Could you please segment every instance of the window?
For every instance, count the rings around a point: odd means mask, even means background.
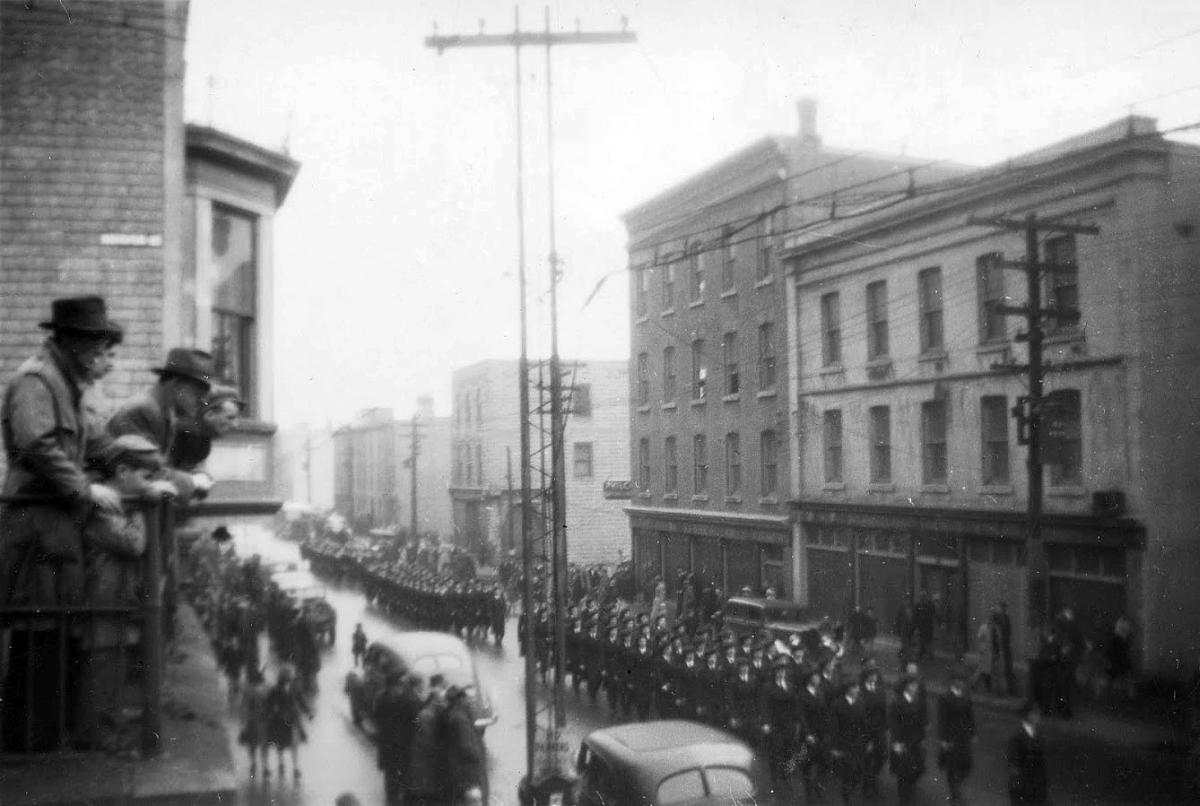
[[[699,339],[692,342],[692,400],[700,400],[705,398],[707,373],[704,352],[704,341]]]
[[[466,458],[466,484],[472,484],[475,479],[475,466],[472,460],[472,455],[471,446],[467,445],[463,447]]]
[[[699,495],[707,492],[707,480],[708,468],[706,435],[698,434],[693,437],[693,460],[694,466],[693,493]]]
[[[675,436],[668,436],[664,442],[664,465],[665,473],[664,480],[666,493],[676,493],[678,485],[677,441]]]
[[[726,227],[722,237],[721,263],[722,267],[722,292],[734,291],[736,287],[736,254],[735,235],[731,229]]]
[[[1082,467],[1081,400],[1079,390],[1058,390],[1045,395],[1042,437],[1043,461],[1050,466],[1050,484],[1056,486],[1079,486],[1083,484]]]
[[[842,448],[843,430],[842,411],[838,409],[824,411],[823,419],[824,462],[825,466],[824,479],[826,483],[839,483],[843,481],[843,452]]]
[[[947,417],[945,401],[940,400],[922,402],[923,478],[924,484],[945,484],[947,480]]]
[[[1010,483],[1007,398],[1003,396],[984,396],[981,400],[981,477],[983,485],[1001,485]]]
[[[251,415],[256,410],[253,371],[256,342],[257,280],[257,216],[213,204],[209,262],[212,269],[212,354],[215,380],[237,388]]]
[[[651,467],[650,462],[650,442],[648,438],[644,437],[639,439],[638,454],[639,465],[638,484],[639,491],[645,492],[649,492]]]
[[[735,803],[755,801],[755,787],[754,783],[744,770],[733,767],[723,767],[707,766],[704,770],[708,785],[708,791],[711,797],[721,802]]]
[[[481,487],[483,483],[484,469],[482,459],[482,447],[480,443],[475,446],[475,457],[476,471],[477,475],[476,480]]]
[[[756,236],[755,240],[756,248],[756,259],[755,274],[756,282],[763,282],[771,277],[772,267],[773,237],[773,215],[767,215],[760,220],[756,229]]]
[[[577,478],[591,478],[593,475],[593,443],[589,442],[576,442],[574,445],[573,461],[574,467],[574,476]]]
[[[663,402],[669,402],[674,401],[677,395],[677,380],[676,357],[676,350],[674,346],[666,346],[663,352]]]
[[[648,405],[650,394],[649,367],[648,366],[648,354],[644,352],[638,354],[637,379],[637,400],[639,405]]]
[[[997,309],[1005,303],[1005,287],[1003,271],[998,262],[1004,258],[1001,253],[993,252],[978,257],[976,263],[979,305],[980,343],[989,343],[1007,340],[1006,315]]]
[[[590,417],[592,413],[591,388],[591,384],[577,384],[572,388],[571,412],[574,416],[581,417]]]
[[[887,290],[886,281],[876,281],[868,285],[866,290],[867,302],[867,314],[868,360],[887,357],[889,353],[888,342],[888,329]]]
[[[647,302],[650,270],[647,266],[639,269],[635,269],[635,298],[636,312],[638,319],[647,315]]]
[[[476,429],[478,430],[481,426],[483,418],[482,415],[482,395],[481,390],[477,389],[475,397],[476,421]]]
[[[666,262],[662,268],[662,303],[663,311],[668,311],[673,310],[674,306],[675,278],[675,268],[673,262]]]
[[[942,282],[941,269],[935,267],[922,270],[918,275],[920,315],[920,341],[922,353],[944,349],[943,312]]]
[[[695,242],[688,247],[689,255],[688,259],[691,297],[691,302],[699,302],[703,300],[705,288],[705,267],[700,242]]]
[[[735,496],[741,493],[741,467],[740,438],[738,433],[733,432],[726,435],[725,446],[725,460],[726,492],[727,496]]]
[[[695,802],[706,798],[706,789],[699,769],[691,769],[674,774],[666,778],[658,785],[655,802],[664,806],[671,806],[675,804]]]
[[[830,292],[821,296],[821,317],[823,365],[828,366],[839,365],[841,360],[840,301],[838,292]]]
[[[773,324],[768,322],[760,325],[758,329],[758,374],[759,390],[765,390],[774,389],[776,382],[776,360],[773,329]]]
[[[722,341],[725,374],[725,387],[724,394],[729,395],[738,394],[740,390],[740,381],[737,348],[737,333],[730,332],[725,334]]]
[[[1048,239],[1044,246],[1044,262],[1063,268],[1045,274],[1046,291],[1043,307],[1071,314],[1077,314],[1079,310],[1078,283],[1078,270],[1076,260],[1076,241],[1074,235],[1064,235]],[[1046,320],[1044,329],[1046,333],[1074,332],[1078,326],[1078,317],[1059,317],[1049,316]]]
[[[760,436],[761,462],[761,496],[766,497],[774,496],[778,491],[778,439],[775,431],[769,429],[762,432]]]
[[[870,479],[872,483],[890,483],[891,479],[890,409],[886,406],[874,406],[869,409],[871,450],[870,459]]]

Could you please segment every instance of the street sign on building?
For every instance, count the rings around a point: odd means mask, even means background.
[[[632,498],[634,487],[632,480],[624,480],[622,481],[605,481],[603,484],[603,495],[605,499],[612,500],[628,500]]]

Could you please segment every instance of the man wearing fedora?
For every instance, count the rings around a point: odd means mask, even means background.
[[[104,299],[95,295],[54,300],[50,319],[39,325],[51,334],[39,352],[22,364],[9,382],[0,409],[0,422],[8,469],[3,488],[4,496],[49,496],[48,500],[5,504],[0,511],[0,603],[19,606],[54,606],[80,603],[84,592],[82,525],[94,507],[120,508],[119,495],[109,487],[92,483],[84,472],[85,462],[97,456],[104,442],[85,409],[82,396],[105,365],[107,353],[121,338],[121,330],[109,320]],[[58,712],[69,695],[57,683],[63,677],[53,620],[36,618],[14,624],[9,637],[8,671],[4,684],[3,746],[9,750],[43,751],[57,745]],[[28,680],[26,670],[37,670]]]
[[[108,433],[114,437],[129,434],[138,434],[150,440],[164,457],[171,457],[179,421],[193,421],[199,413],[203,399],[211,388],[212,360],[209,354],[200,350],[179,347],[171,349],[163,366],[151,370],[160,377],[153,387],[124,404],[108,422]],[[169,466],[165,474],[178,490],[181,500],[187,502],[199,492],[206,492],[212,485],[212,479],[202,472],[191,473]]]

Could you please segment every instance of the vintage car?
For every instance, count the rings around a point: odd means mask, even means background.
[[[723,626],[730,629],[739,636],[750,634],[759,639],[767,631],[776,639],[785,641],[792,635],[799,635],[805,642],[806,646],[815,641],[819,643],[820,619],[814,617],[800,605],[790,601],[758,597],[736,596],[728,598],[722,609]]]
[[[327,599],[325,586],[309,572],[304,570],[289,569],[271,575],[271,584],[281,592],[301,613],[305,622],[317,640],[332,645],[336,642],[337,612]]]
[[[422,698],[428,689],[429,680],[435,674],[441,674],[448,685],[456,685],[463,688],[472,687],[471,707],[476,729],[481,733],[497,721],[491,697],[480,684],[474,661],[465,643],[456,636],[440,632],[415,631],[402,633],[397,637],[371,643],[366,650],[362,670],[350,671],[345,682],[345,691],[349,698],[352,721],[373,734],[372,708],[376,698],[383,689],[387,674],[391,669],[402,669],[419,678]]]
[[[763,764],[745,743],[731,734],[702,724],[678,720],[664,720],[619,725],[591,732],[582,742],[576,762],[579,788],[577,803],[581,806],[610,806],[615,803],[636,806],[761,806],[773,803],[769,775]]]

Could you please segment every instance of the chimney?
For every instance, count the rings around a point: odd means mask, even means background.
[[[816,126],[817,100],[810,96],[803,96],[797,102],[797,106],[799,118],[799,138],[802,144],[819,148],[821,142]]]
[[[430,396],[419,396],[417,399],[417,417],[420,419],[432,419],[434,415],[433,412],[433,398]]]

